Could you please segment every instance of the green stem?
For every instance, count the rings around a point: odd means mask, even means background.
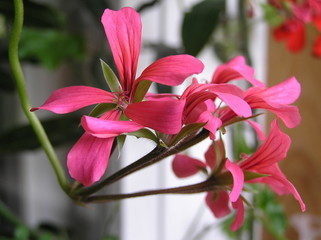
[[[104,187],[109,185],[115,182],[132,173],[156,163],[165,158],[171,155],[175,154],[184,150],[196,144],[203,140],[208,136],[209,132],[207,130],[203,130],[195,136],[190,136],[177,143],[176,145],[169,148],[166,148],[161,146],[157,146],[149,153],[133,163],[121,169],[115,173],[104,180],[90,187],[85,188],[76,190],[73,194],[74,196],[81,195],[89,195],[98,191]]]
[[[124,199],[139,197],[154,195],[165,194],[191,194],[204,192],[213,191],[220,189],[221,188],[217,185],[216,185],[214,180],[212,179],[208,179],[208,180],[198,183],[186,186],[184,186],[172,188],[153,190],[137,192],[134,193],[122,194],[107,195],[95,196],[84,197],[84,198],[80,200],[85,203],[97,203],[115,201],[119,200]]]
[[[13,214],[7,206],[1,201],[0,202],[0,216],[7,220],[11,223],[18,226],[22,226],[27,228],[23,222]]]
[[[28,228],[28,226],[12,212],[5,203],[0,200],[0,216],[4,219],[5,219],[12,224],[15,225],[16,229],[18,227],[23,227],[24,229],[28,229],[29,235],[34,238],[31,239],[38,239],[39,237],[39,233],[36,231],[32,229]]]
[[[241,40],[240,45],[240,49],[242,54],[246,59],[248,65],[252,66],[252,62],[248,45],[249,41],[249,33],[248,22],[246,14],[246,1],[248,0],[239,0],[238,3],[238,18],[240,33],[240,38]]]
[[[17,88],[21,106],[23,110],[25,115],[29,121],[35,132],[50,162],[58,179],[60,185],[63,190],[68,194],[70,187],[69,183],[67,180],[65,173],[53,148],[41,123],[35,114],[30,112],[30,104],[28,99],[26,86],[23,73],[21,67],[19,60],[18,51],[18,47],[23,24],[24,10],[23,4],[23,0],[14,0],[15,14],[13,26],[10,38],[9,49],[9,59],[13,74],[16,81]]]

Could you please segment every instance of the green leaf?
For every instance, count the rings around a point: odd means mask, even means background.
[[[282,206],[278,201],[274,192],[270,189],[266,187],[257,186],[259,191],[259,193],[255,195],[254,201],[256,207],[264,214],[261,214],[261,220],[265,229],[271,233],[274,239],[281,240],[285,240],[285,232],[287,225],[287,221],[284,210]]]
[[[117,136],[117,143],[118,155],[119,153],[118,157],[119,159],[120,155],[120,154],[124,145],[126,139],[126,135],[119,135],[121,136]]]
[[[54,146],[66,145],[66,144],[75,142],[81,136],[82,132],[78,127],[80,119],[80,116],[69,116],[67,117],[61,117],[42,121],[43,125],[46,130],[49,137],[51,141]],[[0,153],[15,153],[20,151],[31,150],[39,148],[40,144],[31,126],[29,125],[21,125],[1,133],[0,136]]]
[[[19,226],[15,229],[14,234],[15,238],[13,239],[18,240],[28,240],[29,238],[30,233],[28,229],[26,227],[22,226]]]
[[[78,36],[70,35],[57,30],[50,30],[25,28],[22,33],[21,38],[20,47],[20,51],[19,53],[22,60],[32,59],[38,62],[44,66],[50,69],[56,68],[66,60],[75,59],[79,60],[83,58],[85,51],[85,47],[83,39]]]
[[[126,133],[124,134],[134,136],[138,138],[146,138],[151,140],[158,144],[159,142],[159,141],[155,134],[151,131],[147,129],[144,128],[134,132]]]
[[[191,134],[192,133],[197,131],[202,128],[205,124],[206,123],[192,123],[194,124],[189,124],[183,127],[181,130],[170,143],[167,143],[168,146],[171,146],[176,144],[185,137]]]
[[[284,18],[280,15],[279,10],[270,4],[263,4],[261,5],[264,13],[264,17],[267,22],[272,26],[275,27],[281,25],[284,20]]]
[[[109,87],[112,92],[118,92],[121,87],[120,83],[117,77],[111,68],[101,59],[100,60],[104,76],[105,79]]]
[[[252,180],[258,178],[269,176],[270,175],[257,173],[255,172],[247,171],[243,171],[244,173],[244,181],[247,181]]]
[[[142,101],[146,94],[149,88],[152,83],[151,81],[147,80],[141,80],[138,84],[138,86],[137,86],[134,98],[134,101],[132,102],[138,102]]]
[[[182,27],[182,38],[186,53],[196,56],[202,49],[207,43],[215,29],[218,26],[221,14],[225,12],[225,0],[205,0],[195,5],[194,5],[190,12],[187,12],[184,17]]]
[[[95,117],[99,117],[100,116],[106,112],[110,110],[115,108],[118,105],[111,103],[102,103],[95,106],[95,108],[90,112],[89,116]]]

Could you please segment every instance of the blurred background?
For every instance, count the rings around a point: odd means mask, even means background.
[[[100,58],[114,68],[113,61],[100,19],[105,8],[117,10],[125,6],[131,6],[141,13],[143,28],[142,45],[138,73],[156,59],[169,55],[187,53],[198,57],[205,63],[205,69],[198,79],[210,79],[217,65],[239,55],[243,55],[256,71],[256,77],[271,86],[295,75],[302,85],[302,94],[297,102],[303,118],[302,124],[296,129],[283,129],[292,137],[292,145],[287,158],[280,167],[297,188],[307,206],[307,212],[302,214],[298,205],[292,196],[277,197],[267,189],[258,189],[259,194],[253,201],[254,209],[248,209],[245,227],[235,234],[227,229],[232,218],[216,220],[204,205],[204,194],[185,196],[156,196],[125,200],[113,203],[79,206],[73,203],[59,187],[52,169],[36,138],[21,110],[7,57],[8,40],[14,14],[12,1],[0,0],[0,198],[0,240],[11,239],[35,239],[146,240],[247,239],[251,240],[270,239],[321,239],[321,197],[318,186],[321,182],[320,165],[320,129],[321,109],[319,105],[321,78],[320,59],[313,57],[308,48],[296,54],[289,52],[282,43],[275,42],[265,20],[260,1],[230,0],[77,0],[25,0],[25,21],[19,52],[27,82],[28,92],[32,106],[40,106],[53,91],[64,86],[85,85],[107,89],[100,65]],[[198,181],[199,176],[184,180],[177,180],[171,170],[170,158],[129,177],[103,191],[109,193],[128,192],[177,186]],[[57,115],[44,111],[37,112],[58,152],[64,167],[66,154],[82,133],[78,126],[81,115],[89,112],[88,108],[73,114]],[[115,152],[106,171],[107,175],[143,156],[154,147],[148,140],[136,140],[129,137],[120,156]],[[193,157],[201,158],[209,144],[203,142],[189,152]],[[314,29],[308,28],[307,42],[317,34]],[[163,87],[155,85],[153,91],[158,92],[169,91]],[[185,86],[171,90],[181,94]],[[42,233],[35,237],[34,231]]]

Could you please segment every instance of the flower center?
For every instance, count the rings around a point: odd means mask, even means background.
[[[126,93],[127,92],[123,92],[119,93],[115,93],[116,99],[116,103],[118,108],[120,108],[123,112],[129,104],[129,98]]]

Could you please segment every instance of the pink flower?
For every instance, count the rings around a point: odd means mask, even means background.
[[[203,64],[194,57],[187,55],[170,56],[157,60],[145,69],[137,79],[136,74],[141,42],[141,22],[139,14],[133,8],[124,8],[118,11],[106,9],[102,17],[102,21],[118,71],[119,77],[118,87],[114,87],[114,92],[109,92],[96,88],[84,86],[78,86],[63,88],[54,92],[43,105],[30,110],[45,109],[60,114],[75,111],[83,107],[95,104],[108,103],[105,112],[98,118],[83,116],[81,122],[86,132],[73,147],[67,156],[67,163],[70,175],[84,185],[88,186],[99,180],[104,173],[107,166],[114,138],[123,133],[136,131],[144,127],[148,127],[160,132],[168,134],[174,134],[180,131],[182,124],[182,114],[185,102],[174,99],[163,99],[159,101],[142,101],[151,83],[155,82],[172,86],[179,85],[190,75],[200,73],[203,69]],[[121,115],[125,115],[129,121],[120,121]]]
[[[232,80],[236,80],[245,79],[255,86],[264,87],[264,83],[258,80],[254,77],[254,69],[246,64],[245,59],[243,56],[237,56],[228,62],[217,67],[214,73],[212,78],[211,83],[226,83]]]
[[[185,90],[180,99],[186,101],[185,107],[183,115],[183,121],[185,124],[198,123],[205,123],[204,128],[210,131],[210,135],[211,139],[215,139],[215,134],[218,128],[221,127],[222,123],[221,119],[218,117],[219,115],[220,108],[215,105],[214,101],[218,99],[227,104],[233,113],[238,116],[243,117],[250,117],[252,113],[251,109],[244,99],[244,92],[238,87],[234,85],[225,83],[215,84],[214,83],[208,84],[201,84],[194,80],[192,84]]]
[[[291,194],[297,199],[301,206],[301,210],[305,212],[305,205],[296,189],[281,171],[277,163],[285,158],[290,145],[290,138],[280,130],[276,119],[271,123],[271,130],[267,138],[254,154],[250,157],[243,155],[242,160],[238,162],[233,162],[226,158],[223,148],[219,141],[215,142],[215,149],[211,144],[205,155],[206,163],[196,159],[180,154],[176,155],[172,163],[173,171],[177,177],[187,177],[195,174],[200,171],[209,173],[209,178],[214,178],[222,189],[215,192],[209,191],[206,197],[206,203],[215,217],[222,217],[230,213],[231,210],[228,205],[229,201],[232,202],[232,207],[237,209],[237,214],[231,228],[234,232],[242,225],[244,217],[244,208],[242,200],[240,196],[243,188],[244,182],[252,183],[257,182],[267,184],[278,194]],[[249,175],[249,171],[258,174],[258,177],[254,178]],[[229,172],[232,177],[232,181],[226,180]],[[227,185],[223,187],[221,181]],[[230,194],[227,193],[227,189],[230,189]]]
[[[220,218],[225,216],[231,212],[229,202],[232,202],[232,208],[237,210],[236,218],[235,219],[231,226],[231,231],[236,231],[242,225],[244,218],[244,208],[242,200],[240,196],[243,186],[244,180],[241,179],[245,177],[241,169],[231,162],[223,159],[225,154],[220,141],[215,142],[216,147],[219,152],[214,149],[213,145],[210,146],[205,154],[206,163],[194,158],[181,154],[177,154],[174,159],[172,163],[172,167],[174,172],[177,177],[182,178],[188,177],[193,175],[200,171],[208,173],[210,177],[215,177],[218,173],[217,171],[221,168],[221,164],[225,162],[225,166],[229,171],[233,172],[234,182],[232,189],[228,195],[227,190],[213,191],[208,192],[205,199],[207,205],[215,217]],[[221,189],[227,189],[230,187],[221,185]]]
[[[301,118],[299,110],[296,106],[290,105],[299,97],[301,89],[299,82],[293,76],[285,81],[282,82],[274,86],[268,88],[262,87],[252,87],[245,91],[245,95],[244,100],[249,104],[252,109],[262,109],[267,110],[273,113],[283,121],[287,127],[292,128],[297,126],[301,123]],[[220,112],[220,118],[223,122],[227,122],[235,116],[234,112],[227,108]]]
[[[260,182],[268,184],[275,192],[281,195],[284,194],[293,194],[300,204],[302,211],[305,211],[305,206],[300,196],[294,186],[287,180],[285,176],[281,171],[278,165],[278,162],[285,158],[291,143],[290,137],[281,131],[278,125],[277,120],[274,120],[271,125],[270,133],[266,140],[258,149],[253,155],[247,158],[246,157],[238,164],[240,168],[244,171],[249,171],[267,175],[266,177],[258,178],[251,181],[254,182]]]

